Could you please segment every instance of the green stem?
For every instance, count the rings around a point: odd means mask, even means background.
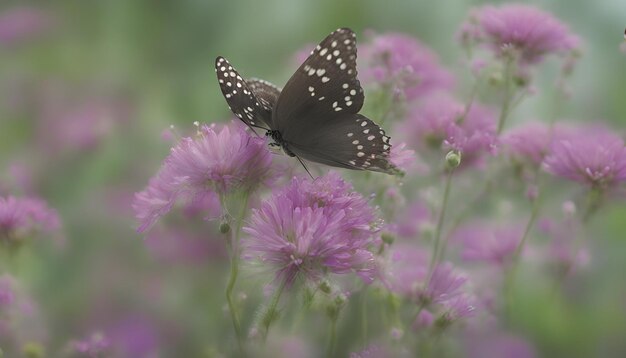
[[[237,308],[233,299],[233,291],[238,277],[239,259],[239,246],[240,234],[248,204],[249,194],[245,192],[242,202],[240,213],[237,219],[236,226],[230,245],[231,250],[230,267],[230,274],[225,293],[232,321],[236,335],[239,348],[243,353],[244,339],[237,311]],[[223,203],[226,200],[222,200]],[[225,208],[223,205],[223,211]]]
[[[504,99],[503,103],[499,117],[497,130],[497,134],[501,133],[509,113],[512,98],[511,89],[511,83],[513,72],[513,59],[509,59],[505,61],[504,76]]]
[[[368,322],[367,318],[368,314],[367,309],[367,290],[369,286],[365,286],[363,290],[362,291],[361,314],[361,318],[362,340],[363,346],[367,346],[368,340]]]
[[[330,319],[330,325],[329,336],[330,334],[329,340],[327,352],[328,352],[327,357],[333,357],[335,352],[337,337],[336,330],[336,326],[337,318],[336,317]]]
[[[447,174],[446,180],[443,199],[439,214],[436,228],[434,238],[434,245],[428,272],[428,281],[429,281],[435,267],[439,258],[443,256],[443,252],[439,253],[440,248],[441,244],[441,237],[443,225],[444,220],[449,197],[454,169],[449,169],[448,176]]]
[[[554,296],[563,284],[572,268],[572,264],[576,262],[586,236],[584,232],[575,235],[572,245],[572,261],[565,266],[557,276],[553,290],[553,294]],[[585,209],[581,216],[582,230],[583,231],[587,228],[590,220],[600,206],[602,201],[602,190],[598,188],[592,188],[587,195],[587,201]]]
[[[263,317],[262,323],[264,327],[263,340],[265,342],[269,333],[270,328],[273,322],[276,320],[278,313],[276,308],[280,300],[283,291],[287,283],[283,280],[280,284],[273,297]]]
[[[470,97],[467,104],[465,106],[464,111],[458,122],[459,125],[463,123],[465,120],[473,104],[478,92],[479,86],[479,79],[477,78],[474,83],[474,84],[470,93]]]
[[[535,223],[541,208],[540,201],[540,196],[538,195],[534,200],[530,216],[520,241],[516,247],[506,274],[504,286],[507,311],[509,313],[512,307],[513,290],[519,265],[521,254],[525,246],[531,230]]]

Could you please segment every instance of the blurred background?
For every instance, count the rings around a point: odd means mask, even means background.
[[[436,52],[447,69],[464,78],[463,53],[454,36],[471,7],[499,1],[309,0],[221,1],[202,0],[2,1],[0,5],[0,192],[38,195],[59,211],[63,226],[60,237],[39,240],[22,254],[17,271],[37,305],[43,338],[54,353],[73,339],[85,339],[100,331],[118,340],[128,356],[208,356],[231,329],[224,317],[222,294],[226,256],[222,241],[206,239],[217,231],[202,229],[202,221],[173,217],[168,220],[186,223],[174,233],[155,230],[146,236],[138,234],[131,205],[133,193],[142,189],[169,151],[172,141],[167,130],[172,124],[180,134],[191,133],[194,121],[213,122],[231,118],[217,84],[213,67],[215,56],[225,55],[243,75],[264,78],[282,86],[297,67],[293,55],[308,44],[314,44],[338,27],[352,27],[362,40],[369,32],[404,32],[419,38]],[[593,265],[583,276],[586,289],[559,310],[545,311],[542,299],[530,295],[520,314],[523,326],[542,356],[591,356],[626,351],[626,281],[626,208],[617,204],[595,221],[596,231]],[[604,120],[623,134],[626,127],[626,54],[620,51],[626,19],[626,1],[547,0],[530,2],[562,19],[583,41],[584,53],[571,80],[571,100],[560,111],[562,117],[585,121]],[[550,99],[539,93],[523,104],[515,114],[515,121],[551,114]],[[553,84],[538,77],[536,86],[549,88]],[[461,80],[460,95],[468,93]]]

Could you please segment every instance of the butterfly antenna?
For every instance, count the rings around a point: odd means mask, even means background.
[[[315,179],[305,164],[299,156],[295,156],[304,168],[307,173],[308,173],[312,180],[316,180]]]

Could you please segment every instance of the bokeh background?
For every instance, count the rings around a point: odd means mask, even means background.
[[[173,141],[165,131],[172,125],[182,134],[191,133],[194,121],[212,122],[231,118],[216,82],[213,66],[215,56],[222,55],[230,59],[244,75],[264,78],[283,85],[297,66],[292,56],[305,45],[316,42],[338,27],[352,27],[362,39],[369,30],[403,32],[416,36],[438,53],[443,64],[462,78],[467,75],[460,65],[464,55],[454,35],[471,7],[499,1],[308,0],[222,1],[198,0],[4,1],[0,4],[0,186],[13,192],[34,193],[46,199],[60,214],[63,225],[61,237],[39,240],[23,254],[16,269],[39,306],[42,333],[54,353],[73,339],[81,339],[102,330],[124,342],[124,349],[139,356],[208,356],[232,328],[225,317],[222,296],[226,255],[221,240],[207,240],[216,230],[200,230],[203,223],[174,217],[168,220],[186,222],[190,232],[138,234],[131,206],[132,194],[142,189],[168,152]],[[580,275],[581,284],[561,306],[547,305],[548,298],[528,292],[519,308],[519,327],[543,356],[584,357],[626,354],[626,205],[612,205],[593,222],[592,265]],[[626,54],[620,51],[626,19],[626,2],[619,0],[528,1],[556,15],[584,40],[584,53],[570,82],[572,98],[560,111],[560,117],[584,121],[604,120],[623,134],[626,127]],[[514,120],[550,115],[552,100],[546,90],[524,102],[514,115]],[[550,80],[537,76],[536,87],[552,87]],[[468,93],[461,80],[460,94]],[[547,65],[547,71],[558,65]]]

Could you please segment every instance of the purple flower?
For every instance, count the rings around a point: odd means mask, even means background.
[[[166,158],[159,172],[151,179],[147,188],[135,195],[133,207],[141,224],[138,231],[143,232],[170,210],[177,200],[182,199],[190,203],[196,202],[212,193],[227,194],[237,190],[251,191],[262,185],[269,185],[275,177],[275,173],[271,169],[271,156],[264,139],[253,137],[240,126],[222,126],[219,130],[214,126],[200,126],[198,137],[184,137],[179,144],[171,150],[171,154]]]
[[[121,357],[154,357],[159,355],[159,345],[161,342],[161,338],[158,326],[148,318],[140,316],[132,316],[124,319],[114,325],[107,330],[106,339],[107,345],[103,348],[114,347]]]
[[[626,180],[626,150],[623,139],[605,130],[580,130],[564,136],[555,142],[551,149],[551,153],[545,158],[544,169],[554,175],[596,188],[606,188],[614,186]]]
[[[464,293],[465,284],[467,283],[468,279],[465,275],[458,273],[450,263],[445,263],[437,265],[433,272],[427,286],[424,291],[418,294],[421,301],[428,304],[433,303],[443,303],[454,299],[458,296]]]
[[[523,232],[518,226],[498,227],[491,227],[484,224],[476,223],[467,225],[458,229],[454,236],[454,240],[461,243],[463,247],[462,258],[469,261],[482,261],[491,263],[500,266],[506,266],[510,261],[522,237]]]
[[[433,323],[434,322],[434,318],[433,314],[429,311],[425,309],[422,309],[417,316],[414,322],[413,321],[412,328],[415,330],[420,330],[429,328]]]
[[[32,7],[19,6],[8,9],[0,13],[0,45],[14,45],[28,40],[44,32],[49,29],[53,22],[49,15],[42,10]]]
[[[382,279],[382,281],[387,287],[391,291],[409,298],[414,298],[419,290],[423,287],[428,272],[429,252],[413,245],[409,245],[404,243],[397,243],[390,250]]]
[[[576,247],[575,242],[577,235],[581,235],[580,231],[580,225],[573,217],[569,217],[562,221],[558,221],[546,219],[538,221],[538,227],[539,231],[549,236],[550,240],[548,247],[545,251],[547,264],[558,274],[570,274],[574,269],[586,266],[590,260],[589,253],[586,247]]]
[[[446,326],[451,323],[455,322],[459,320],[474,317],[477,306],[476,305],[476,300],[474,296],[467,294],[459,294],[444,302],[443,303],[443,314],[437,319],[436,324]]]
[[[351,185],[343,181],[335,172],[312,181],[295,178],[287,187],[275,193],[258,208],[253,211],[249,224],[243,230],[250,236],[244,241],[245,255],[273,268],[278,279],[290,286],[299,274],[308,279],[319,280],[326,271],[338,274],[355,273],[367,282],[372,282],[376,270],[373,254],[368,250],[374,233],[375,214],[361,195],[353,191]]]
[[[512,47],[519,52],[521,65],[540,62],[546,54],[568,54],[578,48],[579,40],[575,35],[571,34],[566,26],[549,14],[529,5],[519,4],[507,4],[498,7],[492,6],[485,6],[472,11],[468,20],[462,25],[460,36],[462,42],[483,44],[498,56],[503,55],[508,48]]]
[[[371,41],[360,46],[360,60],[364,64],[360,67],[361,77],[364,83],[372,82],[395,85],[397,90],[401,91],[408,100],[412,100],[430,93],[440,90],[445,90],[453,88],[453,79],[450,73],[441,67],[435,54],[416,39],[404,34],[396,33],[389,33],[374,36]]]
[[[0,277],[0,312],[5,312],[6,308],[10,306],[14,303],[15,299],[15,293],[13,287],[14,283],[14,279],[9,275],[5,274]]]
[[[399,131],[407,141],[417,148],[433,148],[438,149],[443,147],[447,150],[453,149],[461,152],[463,156],[462,165],[470,165],[479,161],[483,152],[488,151],[493,151],[496,145],[496,124],[495,113],[490,109],[474,102],[464,118],[465,106],[449,96],[445,95],[437,95],[431,97],[420,104],[411,108],[406,121],[400,126]]]
[[[534,166],[539,166],[547,154],[554,135],[555,127],[552,131],[547,124],[539,122],[529,122],[506,133],[503,138],[503,142],[511,155],[515,159],[525,163],[529,163]]]
[[[58,230],[60,226],[60,221],[56,211],[50,208],[43,200],[36,198],[18,198],[11,196],[5,198],[0,196],[0,238],[11,239],[11,240],[18,239],[38,229],[43,231],[50,232]]]
[[[399,169],[405,171],[418,161],[415,155],[415,150],[406,149],[406,143],[401,143],[393,146],[389,155],[389,159],[394,166]]]
[[[70,342],[70,349],[74,352],[86,357],[93,358],[100,357],[107,352],[110,347],[110,340],[102,333],[97,332],[92,334],[84,339],[80,340],[75,340]]]

